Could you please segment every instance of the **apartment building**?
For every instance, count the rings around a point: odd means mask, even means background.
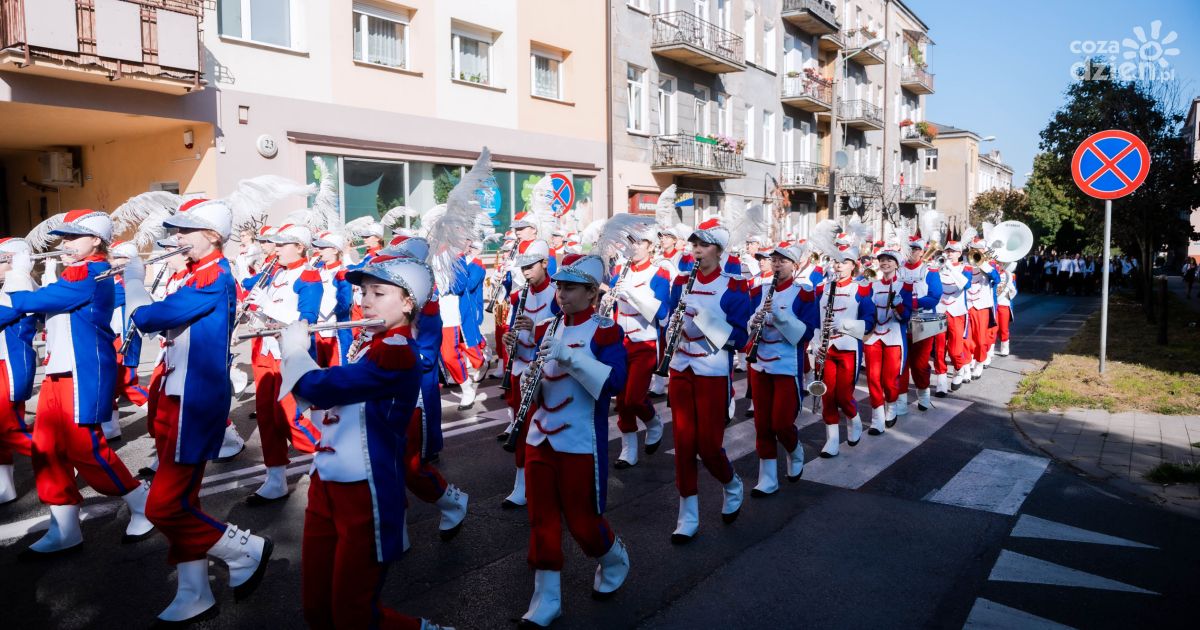
[[[952,232],[957,232],[968,226],[969,208],[979,194],[994,189],[1012,189],[1013,168],[1004,163],[998,150],[981,153],[980,144],[990,140],[974,132],[941,124],[932,123],[936,136],[932,143],[934,147],[926,150],[923,164],[925,181],[934,194],[933,207],[946,214],[948,226]]]
[[[1200,161],[1200,97],[1196,97],[1189,103],[1184,128],[1191,155],[1194,161]],[[1191,240],[1185,254],[1200,264],[1200,240]],[[1190,212],[1190,222],[1192,231],[1200,234],[1200,208],[1193,208]]]
[[[442,201],[451,184],[486,144],[492,151],[500,203],[493,210],[500,230],[526,205],[534,182],[549,171],[571,173],[575,191],[574,219],[582,225],[607,209],[606,168],[606,36],[603,28],[563,29],[563,23],[604,24],[604,4],[545,0],[91,0],[1,0],[5,55],[0,61],[0,160],[6,180],[0,204],[14,234],[60,208],[91,206],[110,210],[129,196],[158,187],[195,195],[223,195],[244,177],[270,173],[312,182],[314,156],[323,159],[337,175],[341,208],[347,220],[403,204],[423,211]],[[50,178],[44,163],[70,164]],[[279,218],[292,207],[272,210]]]

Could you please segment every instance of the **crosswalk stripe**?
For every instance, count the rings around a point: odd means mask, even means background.
[[[984,449],[962,468],[946,485],[929,497],[929,501],[1008,515],[1015,515],[1049,464],[1049,459],[1034,456],[988,449]]]
[[[1008,630],[1012,628],[1020,628],[1024,630],[1072,630],[1072,628],[1014,608],[1009,607],[981,598],[977,598],[964,625],[964,629],[977,630]]]
[[[1154,595],[1158,593],[1099,576],[1006,550],[1002,550],[989,576],[989,580],[996,581],[1012,582],[1074,587]]]
[[[1158,549],[1156,547],[1140,543],[1123,538],[1104,534],[1051,521],[1026,514],[1022,514],[1010,535],[1014,537],[1029,538],[1076,542],[1149,549]]]

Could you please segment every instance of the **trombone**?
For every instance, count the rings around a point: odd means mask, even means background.
[[[359,320],[340,322],[331,322],[306,326],[309,333],[328,330],[337,330],[351,328],[364,328],[384,325],[386,320],[379,318]],[[280,335],[286,329],[283,327],[266,327],[238,334],[235,338],[239,341],[261,337]]]
[[[149,258],[143,263],[147,266],[166,260],[176,255],[182,255],[187,253],[192,249],[192,245],[184,245],[164,252],[164,253]],[[96,276],[96,280],[102,280],[125,272],[127,266],[123,265],[119,267],[112,268]]]

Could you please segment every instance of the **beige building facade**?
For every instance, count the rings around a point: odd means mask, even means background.
[[[934,196],[932,207],[946,214],[948,226],[952,233],[957,233],[968,226],[969,208],[979,194],[994,189],[1011,189],[1013,174],[1012,167],[1004,163],[998,149],[982,154],[980,148],[985,139],[974,132],[941,124],[934,124],[936,135],[931,148],[924,151],[923,165],[925,181]]]
[[[1190,102],[1188,112],[1185,121],[1184,129],[1187,137],[1193,160],[1200,162],[1200,96]],[[1191,240],[1186,254],[1200,264],[1200,240]],[[1200,208],[1193,208],[1190,212],[1190,220],[1191,228],[1194,233],[1200,233]]]

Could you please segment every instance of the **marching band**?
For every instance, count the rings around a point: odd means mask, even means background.
[[[556,221],[542,183],[534,189],[530,210],[516,216],[490,276],[481,258],[486,243],[501,238],[475,229],[490,163],[487,151],[419,230],[403,230],[385,247],[386,225],[372,220],[344,225],[315,209],[295,212],[278,228],[265,225],[267,207],[245,208],[221,199],[186,201],[162,210],[161,220],[135,223],[136,240],[113,244],[114,231],[132,223],[87,209],[55,216],[25,238],[0,239],[0,380],[0,505],[17,499],[13,455],[31,457],[37,495],[50,508],[51,528],[24,553],[42,558],[79,549],[82,540],[76,472],[100,494],[122,497],[131,510],[124,543],[135,543],[161,531],[168,541],[167,561],[177,568],[177,595],[158,616],[163,622],[191,622],[217,614],[207,572],[209,555],[226,563],[237,599],[250,595],[265,574],[274,543],[202,511],[199,488],[207,462],[238,455],[244,444],[229,420],[230,405],[246,378],[233,365],[238,341],[248,338],[265,480],[246,500],[253,507],[287,499],[289,450],[314,454],[301,540],[304,620],[319,628],[440,626],[387,608],[378,598],[388,566],[408,550],[405,489],[439,509],[441,540],[451,541],[467,519],[468,496],[433,466],[442,445],[440,388],[459,387],[458,410],[469,412],[482,398],[477,389],[495,357],[509,424],[499,438],[514,456],[515,481],[502,506],[527,510],[533,590],[521,627],[548,627],[562,612],[562,523],[587,555],[598,560],[592,595],[603,600],[616,594],[630,572],[631,552],[605,517],[610,439],[621,439],[616,471],[639,465],[639,424],[645,428],[643,454],[656,453],[671,422],[678,509],[672,543],[687,544],[700,533],[699,466],[722,486],[721,519],[731,524],[743,510],[744,485],[723,448],[737,366],[745,366],[759,464],[753,498],[778,494],[781,447],[785,479],[795,482],[804,474],[805,450],[795,423],[808,403],[827,429],[819,457],[840,457],[842,440],[852,448],[864,438],[855,389],[864,373],[869,403],[868,439],[882,439],[898,421],[910,422],[909,385],[921,413],[965,384],[983,379],[994,355],[1008,356],[1017,283],[1012,264],[1029,249],[1028,227],[1012,221],[949,238],[936,210],[904,222],[878,240],[860,220],[819,222],[805,239],[774,239],[752,215],[704,219],[693,229],[676,221],[673,186],[663,191],[655,217],[619,215],[578,236]],[[148,406],[147,425],[156,456],[145,482],[135,478],[108,444],[120,436],[116,396]],[[39,327],[45,330],[46,354],[33,422],[26,415],[38,359],[32,340]],[[143,338],[159,349],[146,390],[138,385],[137,370]],[[167,256],[150,283],[137,243],[157,244]],[[671,419],[656,411],[651,394],[666,392]],[[495,315],[495,344],[483,336],[486,312]],[[41,288],[32,278],[35,257],[46,261]],[[614,398],[619,435],[609,435],[609,405]]]

